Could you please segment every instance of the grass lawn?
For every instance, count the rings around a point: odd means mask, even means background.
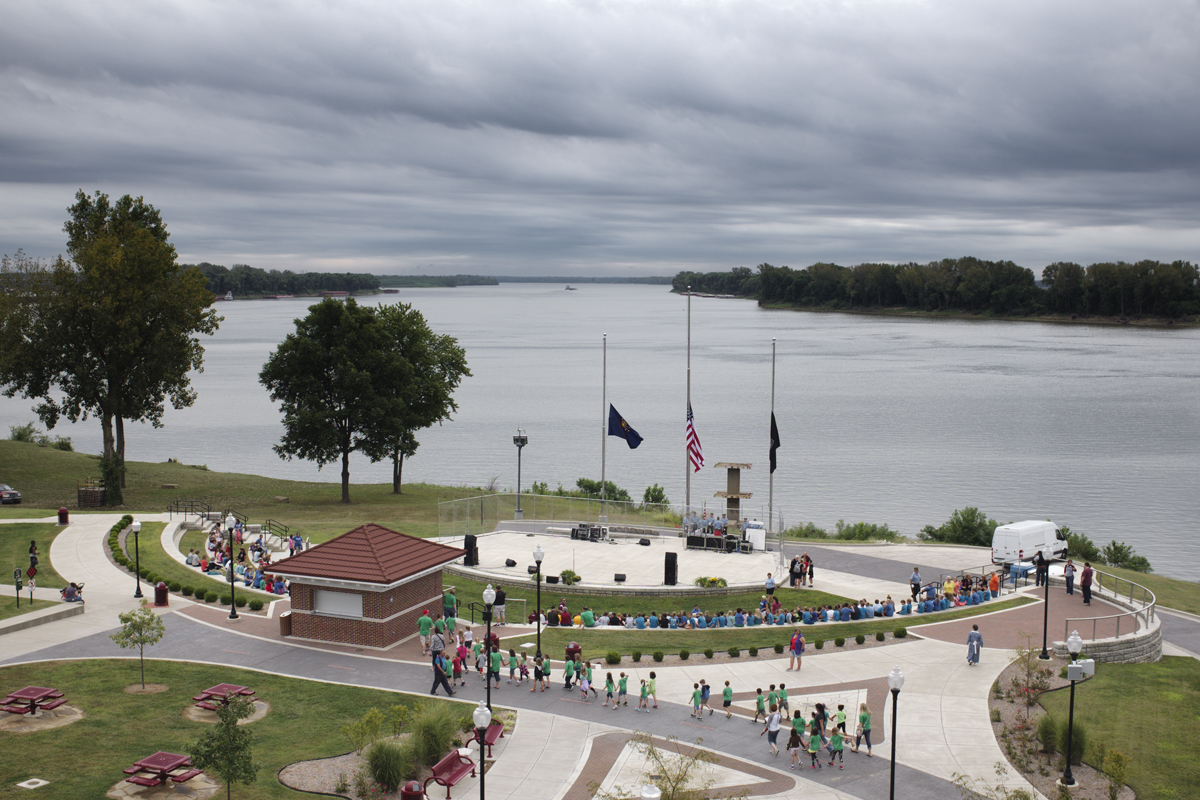
[[[27,582],[26,587],[21,593],[20,608],[17,607],[14,587],[10,585],[6,590],[0,593],[0,620],[4,620],[36,610],[53,606],[58,604],[50,601],[36,600],[30,602]]]
[[[1095,766],[1094,744],[1103,740],[1108,748],[1116,748],[1131,757],[1127,781],[1140,798],[1170,799],[1194,797],[1200,784],[1200,763],[1195,756],[1195,743],[1200,740],[1200,662],[1187,657],[1164,657],[1160,662],[1152,664],[1098,664],[1095,677],[1076,686],[1075,721],[1086,725],[1089,742],[1084,760]],[[1040,703],[1065,725],[1068,716],[1069,690],[1065,689],[1041,696]]]
[[[1099,569],[1129,581],[1139,584],[1154,592],[1157,602],[1164,606],[1200,615],[1200,584],[1144,573],[1101,565]],[[1105,588],[1111,591],[1115,582],[1111,579],[1101,579]],[[1122,582],[1120,586],[1122,593],[1128,597],[1129,586]],[[1135,589],[1134,599],[1140,599],[1140,591]]]
[[[151,695],[126,694],[123,687],[139,682],[138,661],[134,659],[39,663],[0,669],[0,686],[12,691],[27,685],[53,686],[64,692],[71,704],[83,709],[85,718],[67,727],[36,734],[6,735],[0,751],[0,798],[24,797],[30,793],[13,785],[34,776],[51,782],[36,793],[46,799],[102,798],[109,787],[125,779],[122,769],[158,750],[188,754],[190,744],[209,726],[184,719],[182,712],[197,691],[224,681],[253,687],[272,708],[265,718],[249,726],[255,735],[254,757],[261,765],[256,782],[249,786],[236,785],[232,793],[238,798],[294,798],[298,795],[278,782],[275,773],[290,762],[343,754],[351,749],[338,729],[358,719],[372,706],[384,711],[393,705],[414,703],[411,696],[375,690],[327,684],[229,668],[174,662],[146,661],[146,681],[169,685],[168,691]],[[463,714],[470,714],[471,707],[463,703]],[[424,697],[421,701],[446,702]]]
[[[568,643],[574,641],[583,646],[585,658],[599,657],[611,650],[627,655],[634,649],[641,650],[645,661],[656,649],[673,655],[686,648],[695,657],[707,648],[724,652],[733,647],[745,650],[752,645],[764,650],[779,642],[786,646],[795,627],[785,625],[748,628],[691,630],[589,630],[554,628],[542,628],[542,650],[560,659]],[[808,646],[807,655],[815,654],[814,644],[817,639],[823,639],[825,652],[834,647],[833,640],[839,637],[851,640],[860,633],[870,638],[878,631],[891,632],[900,627],[910,628],[923,623],[942,622],[1005,609],[1036,601],[1032,598],[1019,597],[936,614],[875,619],[858,622],[802,626]],[[508,639],[504,646],[514,648],[526,641],[537,641],[533,632]],[[504,627],[498,632],[504,637]]]
[[[0,563],[4,570],[3,576],[6,584],[12,589],[12,581],[13,569],[19,569],[24,573],[29,566],[28,552],[31,539],[37,541],[39,556],[36,578],[37,585],[41,587],[60,588],[67,585],[61,576],[51,566],[49,554],[52,541],[63,529],[52,523],[12,523],[0,525]]]

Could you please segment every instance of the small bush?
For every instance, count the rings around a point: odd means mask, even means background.
[[[264,605],[264,601],[260,598],[256,597],[249,600],[248,608],[252,611],[260,611]]]
[[[605,657],[606,663],[610,665],[615,665],[620,663],[621,659],[621,654],[616,651],[608,651]]]
[[[642,655],[641,650],[631,650],[631,660],[634,662],[640,662]]]
[[[403,759],[400,747],[394,743],[385,741],[376,741],[367,752],[367,762],[373,780],[388,792],[395,792],[403,780]]]
[[[662,662],[665,657],[663,651],[655,651],[652,655],[653,660],[656,662]]]
[[[177,593],[181,591],[182,586],[179,581],[171,581],[169,584],[169,590]]]
[[[1059,726],[1054,717],[1047,713],[1042,716],[1038,721],[1037,726],[1037,738],[1041,743],[1042,747],[1041,752],[1051,754],[1055,752],[1059,735]]]
[[[707,648],[704,650],[704,654],[707,659],[712,659],[714,656],[714,652],[712,648]]]
[[[205,603],[213,603],[217,601],[219,597],[218,593],[215,591],[207,591],[204,597]]]
[[[876,634],[876,640],[879,642],[885,642],[885,633],[882,631],[877,631]]]
[[[843,647],[845,643],[845,639],[842,637],[837,637],[833,640],[836,647]]]
[[[777,654],[782,654],[784,650],[784,643],[774,643],[774,652]]]
[[[144,579],[148,579],[150,574],[150,568],[143,568],[137,573]]]
[[[572,570],[568,569],[564,569],[560,574],[560,578],[563,584],[569,586],[578,583],[581,579],[579,575]]]
[[[1059,677],[1061,679],[1066,680],[1068,675],[1068,667],[1065,665],[1060,668]]]
[[[817,639],[814,643],[814,647],[819,650],[823,649],[824,643],[824,639]]]
[[[1000,710],[997,708],[992,708],[990,711],[990,718],[993,723],[1000,723],[1002,720],[1002,716]]]
[[[758,654],[758,648],[755,646],[750,646],[747,651],[750,657],[756,657]]]
[[[190,585],[183,585],[180,590],[180,593],[185,597],[189,597],[193,596],[194,592],[194,587]]]
[[[248,601],[245,596],[238,596],[236,600],[236,605],[238,608],[242,608],[246,607]]]
[[[729,656],[735,658],[740,657],[740,649],[736,647],[732,647],[727,651]]]
[[[690,651],[685,649],[680,650],[678,655],[681,660],[686,660],[690,658]]]
[[[230,593],[222,593],[220,597],[220,601],[222,605],[232,605],[233,599]]]
[[[858,634],[855,638],[856,644],[861,645],[865,642],[865,634]]]
[[[904,627],[898,627],[893,634],[895,638],[906,638],[907,634],[907,629]]]
[[[1075,720],[1072,731],[1071,762],[1074,766],[1082,763],[1082,758],[1087,749],[1088,741],[1086,728],[1079,720]],[[1061,725],[1059,731],[1059,751],[1065,755],[1067,751],[1068,725]]]

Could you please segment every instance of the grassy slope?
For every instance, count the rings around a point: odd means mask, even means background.
[[[31,540],[37,540],[39,555],[36,579],[37,585],[42,587],[61,588],[67,584],[51,565],[49,554],[52,541],[63,530],[52,523],[13,523],[0,525],[0,568],[3,572],[0,576],[11,589],[13,569],[18,568],[24,573],[29,566],[28,546]]]
[[[140,681],[137,659],[39,663],[0,669],[0,686],[16,689],[28,685],[52,686],[64,691],[70,703],[84,710],[85,718],[64,728],[35,734],[9,735],[0,751],[0,774],[7,778],[0,786],[0,798],[24,797],[29,793],[13,784],[35,776],[51,781],[40,796],[53,799],[103,797],[108,788],[124,779],[121,769],[158,750],[185,753],[207,726],[184,718],[181,713],[197,690],[225,681],[250,686],[272,707],[267,717],[250,725],[256,739],[253,756],[262,766],[253,785],[236,787],[232,793],[239,798],[295,798],[296,793],[282,786],[275,777],[279,769],[293,761],[338,755],[350,749],[338,729],[360,718],[371,706],[384,710],[395,704],[412,704],[413,697],[386,692],[293,679],[230,668],[172,662],[146,661],[146,681],[169,685],[169,690],[156,695],[125,694],[123,687]]]
[[[4,620],[36,610],[53,606],[58,604],[49,601],[41,600],[34,600],[31,605],[29,598],[28,587],[26,583],[26,588],[22,590],[19,609],[17,605],[14,586],[10,585],[0,595],[0,620]]]
[[[1100,740],[1132,757],[1127,780],[1140,798],[1176,798],[1195,797],[1200,781],[1200,762],[1195,758],[1194,743],[1200,739],[1200,661],[1182,657],[1167,657],[1155,664],[1098,664],[1095,677],[1076,686],[1075,721],[1086,726],[1090,742],[1084,759],[1094,765],[1093,745]],[[1041,696],[1041,704],[1065,725],[1068,714],[1069,690],[1062,690]]]

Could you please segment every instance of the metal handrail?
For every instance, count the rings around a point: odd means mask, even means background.
[[[1087,641],[1096,641],[1097,623],[1102,620],[1116,619],[1116,637],[1121,637],[1121,619],[1125,617],[1133,617],[1133,633],[1137,632],[1139,625],[1148,627],[1156,618],[1156,597],[1152,591],[1145,586],[1093,568],[1093,580],[1092,593],[1098,596],[1103,592],[1103,577],[1110,577],[1114,584],[1112,594],[1114,598],[1121,597],[1120,584],[1123,581],[1129,585],[1128,601],[1135,604],[1134,596],[1135,588],[1141,590],[1141,609],[1100,617],[1068,619],[1064,621],[1064,640],[1068,638],[1070,630],[1078,630],[1081,623],[1092,622],[1092,636]]]

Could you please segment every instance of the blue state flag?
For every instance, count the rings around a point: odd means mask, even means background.
[[[619,413],[611,403],[610,405],[609,416],[608,435],[620,437],[626,440],[630,449],[636,449],[641,443],[643,439],[626,421]]]

